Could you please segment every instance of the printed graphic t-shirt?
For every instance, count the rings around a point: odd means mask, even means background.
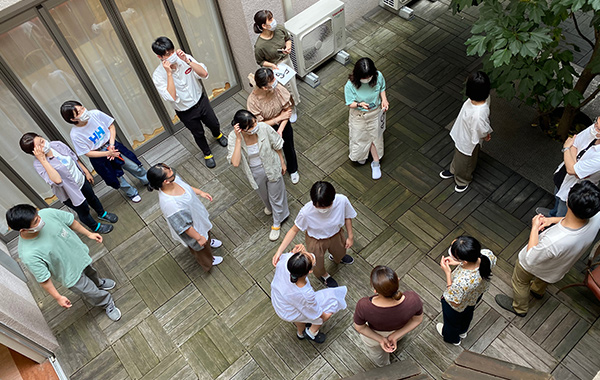
[[[98,110],[88,110],[90,118],[85,126],[80,127],[76,126],[71,129],[70,135],[75,151],[79,156],[84,155],[91,151],[98,149],[109,141],[110,137],[109,127],[113,124],[114,119],[108,115]]]

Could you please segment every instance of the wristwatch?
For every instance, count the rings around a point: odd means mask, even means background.
[[[561,149],[561,153],[562,151],[564,154],[565,151],[570,149],[572,147],[570,146],[568,147],[564,147]]]

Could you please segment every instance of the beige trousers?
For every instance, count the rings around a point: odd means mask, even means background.
[[[324,257],[326,252],[329,251],[332,255],[334,259],[334,262],[339,264],[342,258],[346,255],[345,240],[343,229],[340,230],[340,231],[331,237],[326,239],[316,239],[305,233],[305,243],[307,251],[313,253],[316,259],[316,264],[313,270],[313,274],[318,278],[322,277],[326,272],[324,265]]]
[[[360,337],[367,348],[367,354],[377,367],[382,367],[390,364],[390,354],[383,350],[378,342],[361,334],[360,333]],[[380,331],[372,330],[382,336],[387,337],[395,331]]]
[[[470,184],[473,178],[472,174],[475,170],[477,163],[480,146],[479,143],[474,149],[471,156],[468,156],[462,153],[455,148],[454,153],[453,159],[450,168],[450,172],[454,175],[455,183],[459,186],[465,186]]]
[[[517,261],[514,268],[511,283],[512,281],[513,295],[513,307],[517,313],[527,313],[528,309],[530,290],[537,294],[543,295],[546,291],[547,283],[528,272],[521,266],[518,260]]]

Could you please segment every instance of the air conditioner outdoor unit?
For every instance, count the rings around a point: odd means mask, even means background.
[[[344,2],[337,0],[321,0],[316,3],[286,22],[285,27],[291,36],[292,42],[291,60],[298,75],[303,78],[321,63],[334,56],[346,46]]]

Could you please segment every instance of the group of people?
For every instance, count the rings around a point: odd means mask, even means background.
[[[93,267],[88,247],[76,236],[77,232],[100,244],[119,217],[105,209],[93,191],[94,177],[78,157],[87,156],[97,174],[111,187],[122,190],[133,203],[142,201],[138,191],[123,175],[126,170],[151,191],[158,191],[160,207],[174,240],[186,245],[205,272],[224,260],[212,252],[223,244],[212,236],[209,213],[199,197],[212,201],[211,195],[186,183],[172,167],[160,162],[146,170],[134,153],[118,141],[114,119],[100,110],[88,110],[78,101],[66,101],[59,110],[65,122],[73,125],[70,135],[74,151],[61,141],[50,141],[35,133],[25,133],[20,140],[21,150],[35,157],[34,167],[60,201],[76,212],[85,229],[70,213],[49,208],[40,210],[25,204],[12,207],[5,215],[10,228],[19,232],[18,255],[40,284],[62,307],[71,308],[71,302],[54,287],[53,278],[94,306],[105,307],[107,316],[115,322],[122,316],[108,291],[116,286],[113,280],[100,277]],[[235,112],[228,137],[223,136],[219,121],[198,79],[208,78],[208,68],[178,48],[166,37],[156,38],[151,47],[161,62],[152,76],[159,95],[173,106],[178,117],[191,132],[204,157],[206,167],[214,168],[216,164],[204,132],[204,124],[219,144],[227,149],[227,162],[241,170],[264,204],[264,213],[273,217],[269,240],[279,240],[282,224],[290,215],[284,176],[289,171],[292,184],[299,183],[298,163],[294,146],[292,125],[297,119],[300,99],[294,78],[282,86],[273,73],[283,63],[290,65],[291,39],[284,27],[277,24],[270,10],[256,12],[254,30],[259,35],[255,45],[255,59],[260,68],[249,77],[253,89],[247,100],[247,108]],[[355,242],[352,221],[358,214],[347,197],[337,192],[330,182],[318,181],[310,188],[310,201],[301,208],[272,259],[276,271],[271,286],[272,303],[277,316],[296,325],[298,338],[321,343],[327,338],[320,328],[333,314],[346,308],[347,291],[325,269],[325,258],[342,265],[353,265],[354,259],[348,252]],[[586,131],[564,142],[564,165],[557,170],[555,210],[541,210],[533,219],[529,243],[520,253],[512,276],[513,298],[499,294],[495,299],[502,308],[522,317],[527,313],[529,297],[543,298],[547,284],[559,281],[592,243],[600,227],[600,191],[595,184],[600,178],[596,163],[600,119]],[[380,366],[388,364],[399,340],[423,322],[423,302],[414,291],[400,291],[398,276],[391,268],[379,265],[371,271],[370,282],[375,294],[360,299],[354,311],[354,328],[359,332],[373,362]],[[439,263],[447,284],[441,297],[443,321],[435,326],[446,342],[458,345],[466,337],[476,306],[488,288],[497,257],[472,236],[458,236]],[[358,59],[343,91],[349,111],[349,159],[363,166],[371,156],[372,179],[382,178],[381,162],[384,152],[385,112],[389,109],[384,78],[370,58]],[[489,104],[490,82],[485,72],[475,72],[466,79],[466,99],[450,134],[456,147],[450,168],[439,173],[443,179],[455,179],[455,192],[465,191],[471,183],[481,143],[490,140]],[[327,288],[314,292],[308,276],[311,272]],[[299,231],[304,232],[304,244],[295,245],[290,253],[288,247]],[[90,207],[94,210],[100,223],[91,216]]]

